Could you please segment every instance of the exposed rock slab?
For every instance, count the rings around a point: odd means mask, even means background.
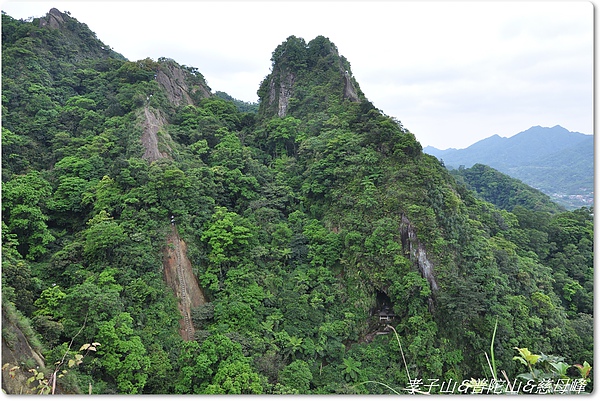
[[[54,29],[58,29],[65,21],[61,12],[57,8],[52,8],[49,12],[45,17],[40,18],[39,23],[40,28],[46,26]]]
[[[144,146],[145,150],[143,158],[151,162],[155,161],[161,158],[169,157],[168,154],[159,150],[158,141],[158,132],[166,123],[166,121],[160,112],[151,110],[147,105],[144,109],[143,122],[143,133],[141,139],[142,143]]]
[[[345,71],[343,75],[344,81],[344,98],[345,98],[353,102],[359,102],[360,100],[355,87],[348,72],[349,71]]]
[[[30,358],[34,360],[40,370],[45,368],[43,356],[33,349],[24,333],[15,322],[9,320],[3,305],[2,312],[2,328],[3,332],[2,341],[2,365],[9,364],[9,366],[18,366],[21,368],[16,370],[12,378],[7,371],[2,371],[2,388],[6,394],[26,394],[30,392],[31,385],[27,383],[27,379],[31,376],[20,364],[25,360]],[[14,339],[9,343],[6,339],[6,333],[11,333]]]
[[[439,289],[434,273],[434,267],[431,261],[428,259],[425,247],[417,238],[416,230],[405,215],[402,215],[401,228],[400,227],[403,248],[409,252],[411,258],[417,266],[421,274],[428,282],[433,293]]]
[[[156,80],[160,86],[164,89],[168,99],[173,106],[190,105],[195,104],[191,96],[199,92],[201,98],[206,98],[211,96],[210,88],[197,81],[205,82],[202,80],[192,78],[192,73],[168,59],[160,62],[160,67],[156,73]],[[191,83],[196,80],[195,84]]]

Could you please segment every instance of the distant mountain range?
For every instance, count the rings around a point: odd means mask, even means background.
[[[477,142],[464,149],[453,149],[441,150],[430,146],[423,148],[424,152],[432,155],[443,161],[448,169],[468,168],[477,163],[488,165],[545,193],[558,203],[570,209],[593,205],[594,171],[593,135],[570,131],[558,125],[551,128],[535,126],[508,138],[495,135]]]

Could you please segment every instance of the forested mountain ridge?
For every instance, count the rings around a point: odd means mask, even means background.
[[[510,211],[519,206],[534,211],[544,211],[553,214],[565,211],[565,208],[553,202],[549,196],[527,185],[520,181],[483,164],[476,164],[469,168],[450,169],[450,173],[460,182],[466,184],[467,188],[472,189],[485,200],[497,206],[498,208]]]
[[[516,208],[510,213],[481,200],[457,182],[434,157],[424,154],[413,134],[369,102],[352,75],[351,66],[329,39],[319,36],[308,42],[292,35],[273,51],[271,71],[258,88],[258,112],[243,112],[224,96],[213,95],[200,72],[167,59],[128,61],[118,57],[69,59],[49,54],[48,37],[57,42],[75,37],[37,19],[21,22],[3,14],[3,107],[2,268],[3,316],[39,339],[36,347],[45,356],[45,368],[32,359],[3,361],[3,389],[12,365],[41,371],[28,391],[48,391],[55,361],[73,360],[57,383],[61,393],[96,393],[324,394],[329,393],[388,394],[390,388],[407,388],[410,378],[445,381],[490,377],[486,356],[493,332],[495,373],[504,370],[511,379],[528,370],[513,360],[517,347],[564,357],[567,364],[593,362],[593,266],[591,209],[557,213]],[[182,240],[187,245],[186,257],[205,298],[189,310],[195,339],[187,342],[180,331],[182,292],[168,285],[170,277],[187,284],[177,273],[165,276],[169,256],[183,250]],[[3,330],[3,346],[18,350],[20,342],[16,330]],[[537,366],[552,373],[552,357]],[[50,69],[46,57],[57,59]],[[90,32],[78,36],[85,43]]]
[[[594,136],[570,131],[560,126],[550,128],[535,126],[508,138],[503,138],[497,135],[482,140],[464,149],[453,149],[441,150],[431,147],[426,147],[425,152],[441,159],[448,168],[470,167],[477,163],[488,165],[502,172],[520,180],[552,197],[553,200],[570,209],[574,209],[583,206],[591,206],[593,202],[593,186]]]

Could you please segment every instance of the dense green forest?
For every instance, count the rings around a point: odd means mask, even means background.
[[[589,366],[593,366],[593,210],[585,208],[570,211],[509,201],[520,194],[510,192],[500,208],[480,197],[426,153],[409,129],[371,104],[352,75],[351,66],[329,39],[319,36],[309,41],[291,35],[273,51],[271,70],[258,88],[259,105],[244,103],[220,91],[213,94],[201,72],[170,59],[127,61],[70,15],[53,10],[45,17],[24,21],[2,14],[2,239],[3,389],[9,393],[182,394],[365,394],[476,392],[577,392],[593,390]],[[179,270],[188,260],[195,278],[172,285],[168,271],[175,259]],[[189,299],[197,286],[201,293],[196,304]],[[507,386],[507,380],[525,383],[518,389]],[[21,374],[30,379],[14,387]]]

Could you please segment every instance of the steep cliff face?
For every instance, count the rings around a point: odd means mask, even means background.
[[[206,84],[203,76],[196,69],[181,66],[172,60],[163,58],[155,62],[150,62],[155,68],[154,78],[173,109],[188,105],[193,105],[202,99],[212,96],[210,89]],[[139,118],[143,129],[141,140],[145,150],[143,158],[151,162],[164,158],[170,158],[171,148],[171,139],[163,128],[168,124],[167,115],[159,108],[151,107],[151,99],[149,95],[144,106],[143,112]]]
[[[156,80],[161,87],[165,90],[167,97],[173,106],[182,106],[194,104],[197,100],[211,96],[211,92],[202,75],[192,68],[190,69],[179,65],[173,61],[168,59],[159,59],[159,67],[156,73]]]
[[[426,250],[424,244],[419,241],[414,227],[405,215],[402,215],[401,225],[400,229],[403,249],[409,253],[411,259],[416,265],[423,278],[427,280],[433,293],[435,293],[439,288],[434,273],[434,264],[428,259]]]
[[[273,115],[280,117],[285,117],[287,113],[290,100],[294,93],[294,85],[298,74],[285,65],[274,65],[272,73],[262,82],[259,92],[261,99],[260,109],[264,114]]]
[[[350,75],[348,71],[344,71],[343,75],[344,83],[344,98],[354,102],[359,102],[360,100],[359,96],[358,96],[356,87],[355,86],[355,82]]]
[[[293,86],[297,75],[290,71],[285,73],[281,72],[278,79],[274,79],[269,82],[269,96],[267,101],[269,105],[277,104],[277,115],[280,117],[285,117],[288,109],[289,101],[293,93]]]
[[[433,268],[433,264],[427,256],[427,252],[423,243],[419,241],[415,228],[403,213],[400,228],[400,233],[402,240],[402,249],[409,254],[410,260],[415,264],[421,275],[429,284],[429,288],[431,288],[431,294],[428,299],[429,307],[429,311],[433,313],[434,307],[434,297],[439,288]]]

